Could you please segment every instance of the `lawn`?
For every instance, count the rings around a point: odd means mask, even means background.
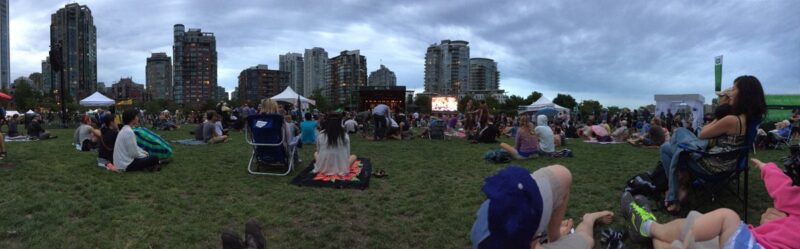
[[[211,146],[175,146],[175,160],[159,172],[112,173],[94,165],[96,153],[77,152],[70,144],[73,130],[51,130],[60,137],[54,140],[8,144],[8,159],[16,166],[0,168],[0,248],[220,248],[219,234],[224,229],[233,229],[241,234],[246,219],[253,217],[262,222],[270,248],[466,248],[470,247],[469,234],[476,210],[485,197],[480,190],[484,178],[505,166],[482,161],[483,153],[497,145],[472,145],[463,140],[432,141],[420,139],[405,141],[371,142],[353,137],[352,152],[371,159],[376,169],[384,169],[391,176],[381,179],[373,178],[367,190],[298,187],[287,184],[300,170],[295,170],[289,177],[253,176],[245,172],[250,152],[241,133],[233,133],[231,143]],[[657,150],[623,145],[596,145],[570,140],[569,148],[574,152],[575,158],[541,158],[516,163],[531,170],[555,163],[566,165],[572,172],[574,180],[568,215],[578,220],[582,213],[606,209],[618,212],[619,194],[630,176],[653,168],[657,161]],[[757,223],[760,212],[772,205],[756,170],[751,170],[750,188],[751,192],[750,211],[751,223]],[[739,211],[740,205],[728,196],[716,202],[695,201],[694,208],[705,212],[725,205]],[[787,150],[777,151],[758,151],[757,157],[765,161],[774,161],[788,154]],[[188,127],[178,131],[160,132],[166,139],[189,138]],[[309,164],[313,146],[302,149],[303,168]],[[612,226],[625,226],[619,216]],[[660,221],[673,218],[659,212]]]

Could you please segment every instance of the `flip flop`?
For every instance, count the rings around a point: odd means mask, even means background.
[[[377,178],[381,178],[388,177],[388,174],[383,170],[381,169],[377,171],[372,174]]]

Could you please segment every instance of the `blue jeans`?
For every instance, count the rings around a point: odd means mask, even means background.
[[[673,201],[677,200],[677,190],[679,187],[678,176],[676,167],[674,167],[678,165],[673,166],[672,162],[675,151],[673,150],[672,145],[668,142],[666,142],[660,146],[660,159],[665,171],[667,177],[669,189],[666,198],[667,201]]]

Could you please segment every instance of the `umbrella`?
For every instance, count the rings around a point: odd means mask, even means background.
[[[540,115],[545,115],[549,117],[547,118],[552,118],[558,114],[558,110],[557,110],[554,108],[545,108],[540,110],[535,114]]]
[[[1,92],[0,93],[0,100],[10,101],[13,97],[5,93]]]

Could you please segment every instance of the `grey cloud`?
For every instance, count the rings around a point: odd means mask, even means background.
[[[259,63],[277,67],[278,54],[317,46],[326,48],[332,57],[346,49],[360,49],[367,57],[370,71],[376,69],[381,62],[397,73],[398,81],[412,88],[422,89],[424,54],[428,45],[443,39],[461,39],[470,41],[472,56],[490,57],[498,61],[501,72],[501,85],[522,96],[536,90],[553,95],[557,92],[571,93],[580,98],[596,98],[606,104],[634,106],[650,103],[654,93],[701,93],[710,97],[713,80],[713,56],[725,54],[724,79],[727,85],[737,75],[753,74],[761,78],[767,92],[800,92],[800,28],[799,1],[660,1],[461,1],[212,1],[81,1],[92,9],[98,31],[99,73],[101,81],[112,82],[123,76],[132,76],[139,82],[144,82],[144,64],[149,52],[165,51],[171,54],[172,25],[177,23],[215,33],[218,41],[220,83],[231,91],[240,70]],[[14,47],[26,55],[47,50],[49,15],[64,4],[60,1],[33,1],[11,0],[12,20],[29,20],[44,27],[22,32],[31,44],[18,44]],[[42,59],[16,58],[12,47],[12,75],[26,75],[40,68],[35,62]]]

